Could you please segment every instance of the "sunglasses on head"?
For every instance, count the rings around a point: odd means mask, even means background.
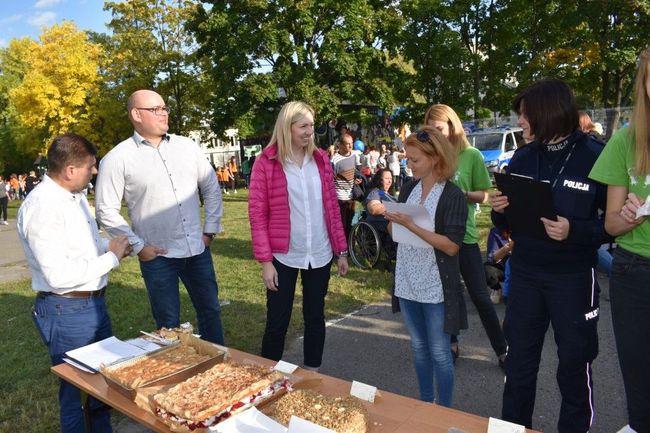
[[[416,137],[418,141],[423,142],[429,143],[431,146],[435,148],[434,144],[431,140],[428,133],[426,131],[422,130],[418,130],[417,132],[416,130]]]

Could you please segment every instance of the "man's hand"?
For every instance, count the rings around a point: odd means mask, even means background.
[[[167,250],[163,248],[159,248],[154,246],[149,245],[145,245],[145,246],[138,254],[139,259],[144,262],[150,261],[156,258],[157,256],[166,254]]]
[[[542,217],[541,220],[543,222],[547,235],[552,239],[558,241],[563,241],[568,237],[570,226],[569,220],[561,216],[558,216],[558,221],[555,221]]]
[[[129,244],[128,237],[124,235],[112,239],[109,241],[108,250],[110,251],[120,260],[131,253],[132,249],[131,245]]]
[[[209,248],[214,238],[214,235],[209,235],[204,233],[202,236],[202,238],[204,245],[208,248]]]
[[[337,264],[338,270],[337,275],[339,276],[343,276],[347,274],[349,267],[347,259],[347,257],[343,256],[339,256],[338,259]]]
[[[262,262],[263,271],[262,269],[262,275],[265,286],[267,290],[276,291],[278,290],[278,276],[277,271],[274,266],[272,262]]]
[[[508,197],[504,195],[501,191],[497,190],[490,193],[489,198],[490,205],[495,212],[499,213],[503,213],[505,208],[509,205]]]

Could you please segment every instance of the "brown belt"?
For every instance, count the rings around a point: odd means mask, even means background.
[[[106,288],[98,289],[100,290],[90,291],[76,291],[70,292],[63,294],[59,294],[52,292],[47,292],[39,291],[36,296],[40,298],[45,298],[50,296],[68,298],[83,298],[85,299],[93,297],[99,297],[104,296]]]

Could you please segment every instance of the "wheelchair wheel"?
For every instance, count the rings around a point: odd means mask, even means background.
[[[380,257],[381,249],[380,239],[376,230],[368,223],[361,221],[353,227],[350,233],[349,246],[350,257],[356,265],[364,269],[369,269],[376,265]]]

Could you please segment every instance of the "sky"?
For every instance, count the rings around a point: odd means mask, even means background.
[[[37,39],[43,27],[49,27],[64,20],[73,21],[80,29],[106,33],[105,23],[110,20],[110,14],[103,11],[104,0],[0,0],[0,47],[6,47],[12,38],[29,37]]]

